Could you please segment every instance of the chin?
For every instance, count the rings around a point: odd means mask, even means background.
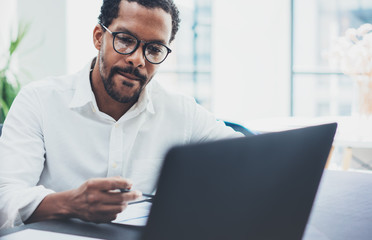
[[[139,98],[140,94],[140,91],[138,91],[133,94],[129,94],[121,95],[120,94],[112,96],[111,94],[111,96],[114,100],[118,102],[127,104],[129,103],[133,103],[133,104],[137,102]]]

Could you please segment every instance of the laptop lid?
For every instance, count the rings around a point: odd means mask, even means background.
[[[265,134],[242,138],[171,148],[165,159],[158,183],[158,189],[144,234],[144,239],[297,239],[301,239],[308,219],[325,164],[330,151],[337,125],[337,123],[329,124],[281,132]]]

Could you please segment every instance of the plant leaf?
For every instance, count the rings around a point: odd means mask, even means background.
[[[5,116],[8,114],[9,110],[9,108],[6,103],[3,99],[0,99],[0,107],[2,111]]]
[[[26,35],[30,28],[30,24],[24,23],[20,23],[18,29],[18,31],[16,39],[11,41],[11,43],[9,49],[10,56],[14,55],[13,54],[16,50],[23,39]]]
[[[7,82],[4,82],[3,95],[3,99],[8,107],[9,109],[16,96],[19,90],[17,87],[15,87],[11,84]]]
[[[31,25],[28,23],[19,23],[17,35],[15,39],[10,41],[9,52],[8,58],[5,67],[2,69],[0,69],[0,122],[4,122],[6,115],[7,115],[11,105],[20,89],[20,84],[17,75],[12,72],[10,68],[12,58],[14,53],[17,49],[29,30]],[[9,76],[14,76],[15,81],[13,85],[8,79]]]

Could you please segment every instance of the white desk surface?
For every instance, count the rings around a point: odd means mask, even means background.
[[[322,178],[305,233],[303,239],[306,240],[347,240],[354,239],[363,240],[372,239],[372,229],[371,225],[372,221],[372,173],[351,171],[336,171],[326,170]]]

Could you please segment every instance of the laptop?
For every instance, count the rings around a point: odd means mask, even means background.
[[[187,239],[294,239],[301,239],[303,235],[322,174],[330,151],[337,125],[336,123],[321,125],[281,132],[272,133],[173,148],[168,152],[159,178],[157,192],[142,239],[148,240]]]

